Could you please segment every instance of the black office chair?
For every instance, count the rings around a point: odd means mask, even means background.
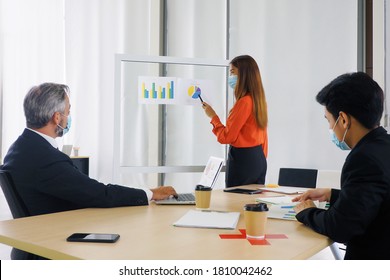
[[[317,175],[318,171],[317,169],[312,169],[290,168],[280,168],[279,172],[278,185],[283,186],[299,187],[310,188],[316,188]]]
[[[2,166],[0,166],[0,184],[5,197],[11,212],[14,219],[26,217],[31,216],[25,204],[16,189],[11,176],[8,172],[1,169]],[[45,258],[14,248],[13,248],[11,252],[11,260],[34,260],[43,259]]]
[[[26,217],[30,216],[29,212],[26,206],[16,190],[12,179],[10,175],[7,171],[1,170],[0,171],[0,184],[11,212],[14,219],[19,218]]]

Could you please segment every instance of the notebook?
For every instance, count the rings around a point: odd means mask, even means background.
[[[213,188],[216,182],[221,170],[223,165],[224,159],[216,157],[211,156],[208,161],[204,170],[199,184],[209,187]],[[195,197],[194,193],[179,193],[177,198],[171,197],[167,199],[155,201],[156,204],[161,205],[183,204],[184,205],[195,205]]]
[[[203,210],[199,211],[195,210],[189,210],[188,212],[172,225],[179,227],[209,228],[226,229],[235,229],[237,225],[239,219],[240,213],[238,212],[228,212],[207,210]]]

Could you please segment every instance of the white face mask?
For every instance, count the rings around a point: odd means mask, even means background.
[[[62,130],[58,133],[58,137],[59,135],[60,137],[64,135],[68,132],[69,132],[71,126],[72,118],[71,120],[71,116],[70,113],[67,117],[67,124],[65,128],[59,125],[60,124],[56,125]]]
[[[231,88],[234,89],[236,85],[238,77],[237,79],[237,75],[230,75],[228,79],[228,83]]]
[[[343,136],[343,137],[342,141],[339,141],[334,131],[334,129],[336,125],[339,120],[340,116],[339,116],[336,121],[334,127],[333,125],[333,129],[329,129],[329,133],[331,134],[331,139],[334,144],[342,150],[351,150],[351,149],[347,144],[345,141],[346,133],[347,135],[348,127],[346,130]]]

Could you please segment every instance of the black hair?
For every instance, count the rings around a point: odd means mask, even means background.
[[[341,112],[342,111],[352,116],[366,128],[371,129],[379,125],[383,112],[383,108],[384,96],[383,91],[377,83],[367,74],[363,72],[356,72],[354,73],[347,73],[339,76],[332,81],[319,92],[316,97],[317,102],[326,107],[327,111],[331,113],[336,120]]]

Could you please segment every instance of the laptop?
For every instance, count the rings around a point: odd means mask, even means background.
[[[222,168],[224,161],[224,159],[216,157],[211,156],[208,161],[206,166],[204,170],[199,184],[204,186],[208,186],[213,188],[216,182]],[[156,204],[161,205],[173,205],[171,204],[180,205],[195,205],[195,197],[194,193],[180,193],[177,198],[172,197],[162,200],[155,201]]]

